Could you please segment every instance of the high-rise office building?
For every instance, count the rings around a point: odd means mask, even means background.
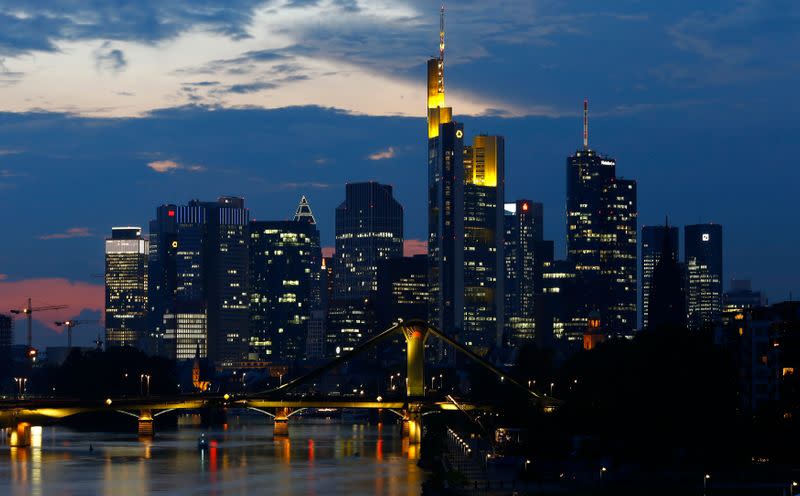
[[[567,159],[567,258],[575,267],[579,318],[586,319],[592,311],[598,311],[605,330],[610,335],[631,336],[636,326],[637,300],[637,222],[636,185],[635,181],[616,178],[616,160],[599,154],[588,147],[588,103],[584,101],[584,147]]]
[[[328,353],[335,355],[351,350],[362,340],[370,336],[375,331],[375,319],[372,299],[378,288],[378,267],[381,262],[403,257],[403,208],[394,198],[391,186],[373,182],[346,184],[346,200],[336,208],[336,248],[333,258],[333,286],[325,332]]]
[[[336,250],[334,256],[334,298],[356,300],[367,298],[377,289],[377,269],[380,261],[403,257],[403,209],[399,202],[393,198],[392,186],[372,182],[346,184],[346,200],[336,208]]]
[[[148,256],[149,248],[148,241],[143,238],[140,227],[113,227],[111,237],[105,240],[105,338],[107,347],[128,346],[138,346],[145,334],[147,326],[148,288]]]
[[[464,173],[464,293],[463,342],[481,354],[485,354],[491,349],[501,345],[504,326],[504,260],[503,256],[504,222],[504,139],[499,136],[478,135],[474,137],[472,145],[465,148],[463,155]]]
[[[729,289],[723,296],[723,314],[730,315],[736,313],[740,313],[744,310],[760,307],[764,305],[764,298],[761,291],[753,291],[750,279],[731,279]]]
[[[427,319],[428,296],[427,273],[428,267],[426,254],[421,254],[410,257],[406,257],[384,261],[379,265],[378,278],[378,290],[375,296],[376,324],[380,331],[388,328],[400,319],[405,321],[413,319]]]
[[[684,252],[688,282],[687,292],[688,298],[688,314],[689,326],[694,329],[699,329],[706,325],[713,324],[720,318],[722,309],[723,251],[722,226],[717,224],[699,224],[684,226]]]
[[[536,282],[536,244],[543,242],[543,204],[524,199],[511,203],[506,203],[504,221],[505,234],[504,245],[505,279],[504,287],[505,299],[505,320],[504,343],[508,346],[520,346],[535,339],[535,325],[534,302],[537,289]]]
[[[666,238],[668,238],[672,258],[677,261],[679,260],[678,250],[679,244],[679,231],[677,227],[665,225],[663,226],[642,226],[641,257],[641,294],[642,316],[642,328],[648,328],[649,302],[652,281],[653,271],[661,256]]]
[[[194,334],[200,326],[196,323],[204,314],[207,321],[207,356],[221,366],[230,365],[246,356],[249,339],[248,256],[248,233],[249,211],[245,208],[243,199],[234,197],[221,197],[215,202],[202,202],[194,200],[183,206],[169,205],[158,207],[156,219],[150,223],[150,337],[151,347],[164,340],[169,349],[157,351],[174,356],[185,356],[188,352],[193,356],[198,343],[183,342],[192,351],[178,350],[174,347],[181,343],[176,333],[177,325],[166,326],[176,320],[171,317],[179,314],[190,315]]]
[[[439,57],[427,60],[428,168],[428,250],[429,322],[448,334],[459,334],[463,328],[464,271],[463,266],[464,238],[464,200],[463,125],[452,121],[452,108],[445,106],[444,73],[444,12],[442,8],[440,23]]]
[[[304,359],[306,352],[306,339],[311,312],[319,308],[320,304],[319,280],[321,260],[319,233],[307,200],[303,197],[294,220],[284,221],[250,221],[250,349],[258,354],[259,359],[294,361]]]
[[[661,251],[657,258],[658,260],[652,270],[648,295],[648,306],[649,312],[646,326],[648,329],[673,331],[685,329],[687,324],[687,301],[684,280],[685,282],[684,271],[677,258],[677,249],[673,243],[677,241],[677,232],[674,232],[666,225],[661,235]]]

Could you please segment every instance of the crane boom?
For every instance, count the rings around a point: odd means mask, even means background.
[[[28,298],[27,304],[28,305],[20,309],[13,309],[9,311],[13,314],[22,314],[27,316],[27,343],[29,350],[32,349],[32,315],[34,312],[54,310],[64,309],[68,308],[68,305],[51,305],[36,307],[33,308],[31,298]]]
[[[78,325],[95,323],[99,323],[101,321],[97,319],[90,320],[78,320],[56,321],[53,323],[57,326],[63,326],[67,328],[68,348],[71,349],[72,347],[72,328]]]

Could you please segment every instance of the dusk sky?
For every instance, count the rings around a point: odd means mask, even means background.
[[[425,60],[437,52],[439,3],[429,1],[335,0],[228,1],[178,0],[101,0],[6,0],[0,3],[0,262],[0,312],[20,307],[29,295],[36,305],[66,303],[70,310],[39,314],[42,322],[78,315],[99,317],[103,304],[103,241],[113,225],[147,226],[158,204],[233,195],[244,197],[254,219],[290,218],[302,194],[308,196],[326,246],[333,246],[334,209],[344,198],[344,183],[367,180],[390,183],[405,209],[406,239],[424,240],[427,220],[426,175]],[[448,1],[446,21],[445,87],[457,120],[464,121],[467,138],[480,132],[506,136],[506,199],[529,198],[545,205],[545,237],[556,240],[557,256],[564,257],[566,157],[580,145],[582,101],[590,98],[590,147],[617,159],[618,175],[638,180],[639,224],[711,222],[724,225],[725,278],[748,278],[774,302],[800,295],[798,119],[800,112],[800,3],[791,0],[615,2],[517,0],[494,2]],[[77,344],[89,343],[101,329],[97,326],[75,331]],[[38,323],[38,344],[64,340]]]

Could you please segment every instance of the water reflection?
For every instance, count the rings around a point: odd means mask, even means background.
[[[94,494],[142,494],[159,492],[172,495],[265,493],[287,495],[379,494],[385,496],[420,494],[423,475],[416,465],[417,448],[401,440],[399,426],[387,423],[377,426],[328,423],[302,423],[294,419],[290,427],[290,438],[273,438],[271,426],[262,417],[231,417],[227,429],[204,430],[185,421],[177,431],[159,431],[155,439],[137,439],[135,434],[117,433],[87,433],[51,426],[32,430],[31,448],[9,448],[6,441],[0,448],[0,495]],[[202,431],[210,441],[208,450],[198,450],[197,439]]]

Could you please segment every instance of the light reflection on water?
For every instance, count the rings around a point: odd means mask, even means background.
[[[137,439],[134,433],[84,433],[57,426],[46,426],[38,434],[38,441],[31,448],[10,448],[2,440],[0,446],[0,495],[95,494],[110,495],[159,493],[173,495],[273,494],[278,495],[348,495],[371,494],[387,496],[420,494],[424,475],[416,464],[416,451],[401,439],[399,425],[379,425],[293,422],[290,426],[290,438],[272,439],[272,427],[262,417],[232,417],[227,427],[208,430],[183,426],[173,431],[158,431],[155,439]],[[198,437],[203,431],[210,440],[209,450],[200,451],[197,446]]]

